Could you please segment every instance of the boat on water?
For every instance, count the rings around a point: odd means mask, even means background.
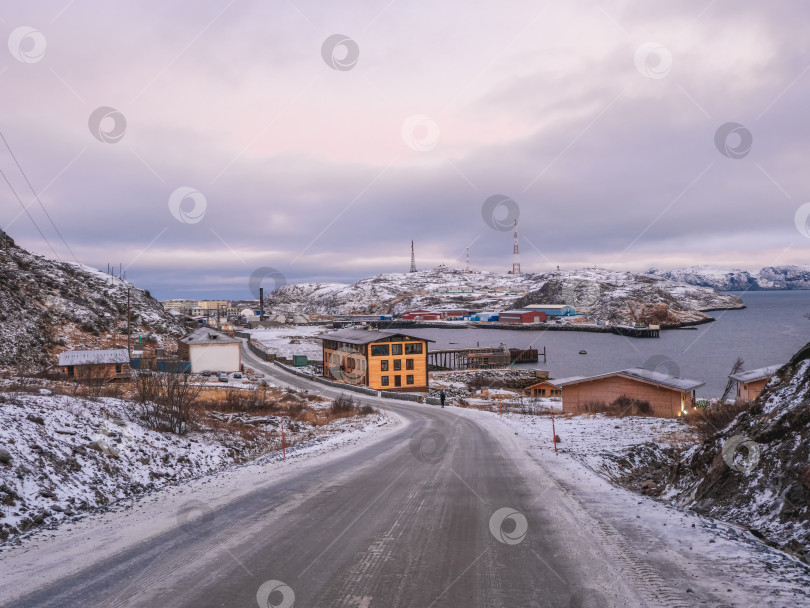
[[[587,354],[587,351],[583,349],[579,351],[579,354],[583,355]]]

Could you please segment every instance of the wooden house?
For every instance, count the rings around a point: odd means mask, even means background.
[[[649,402],[654,416],[672,418],[693,413],[696,401],[695,390],[705,384],[698,381],[675,377],[670,375],[641,368],[633,368],[589,377],[576,377],[548,380],[550,385],[561,390],[563,411],[577,414],[586,412],[586,404],[596,402],[611,403],[619,397],[624,396]]]
[[[525,394],[532,397],[548,398],[549,397],[562,397],[562,388],[554,384],[548,380],[544,380],[542,381],[531,385],[523,389]]]
[[[733,380],[736,381],[737,387],[736,395],[738,399],[745,401],[752,401],[756,399],[771,379],[781,366],[775,365],[742,372],[728,376]]]
[[[343,329],[322,335],[324,377],[337,382],[366,386],[373,389],[389,391],[413,391],[426,392],[428,388],[428,370],[427,361],[429,340],[399,332],[355,329]]]
[[[58,363],[68,378],[86,381],[124,381],[130,379],[130,358],[126,349],[97,350],[84,350],[66,351],[60,354]]]

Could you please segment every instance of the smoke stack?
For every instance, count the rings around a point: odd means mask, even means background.
[[[260,311],[260,321],[264,321],[264,304],[263,287],[259,288]]]

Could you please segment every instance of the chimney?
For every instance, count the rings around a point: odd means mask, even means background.
[[[263,287],[259,288],[260,311],[260,321],[264,321],[264,306],[263,291]]]

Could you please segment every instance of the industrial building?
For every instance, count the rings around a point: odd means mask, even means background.
[[[499,315],[499,323],[511,323],[515,324],[526,323],[535,323],[546,322],[547,316],[545,312],[533,310],[511,310],[507,311],[502,311]]]
[[[737,390],[736,395],[738,399],[745,401],[753,401],[759,396],[772,377],[778,370],[782,366],[778,365],[770,366],[742,372],[728,376],[737,383]]]
[[[415,391],[426,392],[428,388],[428,370],[427,361],[429,340],[399,332],[355,329],[344,329],[321,335],[323,354],[323,377],[336,382],[365,386],[378,390],[393,391]]]
[[[443,317],[441,312],[419,309],[421,310],[410,311],[402,314],[401,319],[406,320],[426,321],[435,320],[441,320]]]
[[[572,316],[576,314],[574,306],[563,304],[532,304],[525,306],[525,309],[539,312],[543,312],[548,316]]]

